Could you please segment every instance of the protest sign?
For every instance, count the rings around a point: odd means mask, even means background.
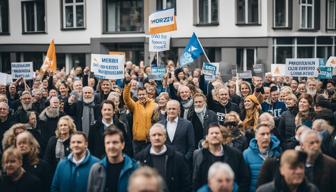
[[[210,81],[215,79],[216,75],[220,74],[219,73],[219,63],[203,63],[203,67],[202,69],[203,73],[205,76],[205,80],[210,80]]]
[[[336,68],[336,57],[334,56],[330,56],[332,57],[329,57],[328,62],[327,60],[326,66]]]
[[[287,69],[285,64],[271,64],[271,72],[272,76],[276,77],[279,76],[283,76],[287,74]]]
[[[155,34],[173,31],[177,30],[175,14],[175,10],[173,7],[172,9],[168,9],[160,11],[154,13],[149,16],[149,34]]]
[[[113,79],[111,80],[119,79],[123,79],[124,77],[124,70],[125,56],[123,55],[112,55],[96,54],[92,54],[91,57],[91,69],[94,74],[97,78],[104,79]]]
[[[259,73],[263,73],[263,64],[255,64],[254,63],[253,68],[254,73],[261,74]]]
[[[154,34],[149,36],[149,51],[152,52],[159,52],[169,50],[170,46],[170,35],[168,34]]]
[[[326,66],[326,64],[325,59],[321,58],[319,60],[319,66],[321,67]]]
[[[149,79],[158,80],[162,80],[164,76],[165,72],[166,74],[166,70],[165,68],[153,67],[151,69],[151,73],[148,77]]]
[[[293,58],[289,59],[286,59],[287,76],[298,77],[318,77],[318,69],[320,61],[318,58]]]
[[[247,70],[241,73],[238,73],[238,78],[243,79],[251,79],[252,77],[252,71],[251,70]]]
[[[332,79],[333,73],[333,68],[331,67],[320,67],[319,70],[320,71],[319,75],[319,79]]]
[[[12,78],[11,74],[4,73],[0,73],[0,84],[3,85],[10,85],[8,84],[12,83]]]
[[[24,62],[14,63],[15,62],[11,63],[11,70],[12,78],[15,79],[20,79],[18,78],[22,77],[27,80],[33,79],[34,74],[33,67],[33,62]]]

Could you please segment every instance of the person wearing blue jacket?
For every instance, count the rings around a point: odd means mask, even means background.
[[[87,186],[88,178],[90,170],[94,163],[100,161],[96,157],[92,156],[87,148],[88,148],[87,136],[82,132],[75,132],[71,137],[70,143],[70,147],[72,152],[67,158],[60,161],[56,169],[52,183],[50,192],[82,192],[87,190]]]
[[[139,166],[137,162],[121,152],[125,146],[125,141],[122,132],[113,125],[110,125],[104,132],[104,141],[106,156],[102,160],[98,162],[93,165],[90,171],[88,183],[88,192],[127,192],[128,182],[130,176]]]
[[[250,192],[255,192],[256,190],[256,184],[260,170],[266,158],[275,157],[279,157],[281,153],[280,141],[275,137],[276,136],[271,135],[271,129],[269,125],[270,124],[259,123],[261,124],[258,124],[255,130],[255,138],[253,138],[250,142],[249,146],[245,151],[244,149],[243,155],[245,162],[248,166],[250,170],[251,177],[250,186]]]

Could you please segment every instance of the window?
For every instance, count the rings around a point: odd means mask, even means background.
[[[214,24],[218,25],[218,0],[197,0],[197,24]]]
[[[236,52],[237,70],[245,71],[247,70],[251,70],[253,69],[253,65],[256,64],[256,48],[237,48]]]
[[[85,0],[62,0],[62,4],[63,12],[62,10],[63,18],[63,29],[67,29],[84,28],[85,26]]]
[[[290,7],[289,0],[274,0],[274,22],[273,24],[275,28],[286,28],[290,27],[291,23],[289,22],[291,21],[290,14]]]
[[[336,39],[335,37],[330,37],[325,36],[321,37],[282,37],[273,39],[273,63],[280,64],[285,64],[286,58],[323,58],[327,60],[330,56],[332,56],[336,49],[335,43]]]
[[[22,3],[22,7],[23,27],[23,32],[25,33],[38,32],[44,32],[45,30],[45,14],[44,1],[42,0],[36,0],[34,1],[23,1]]]
[[[237,0],[237,24],[260,24],[260,16],[259,12],[260,8],[260,0]]]
[[[105,8],[105,32],[144,32],[144,19],[143,0],[105,0],[106,5]]]
[[[300,28],[303,29],[318,29],[319,27],[320,21],[320,1],[318,0],[300,0]]]
[[[176,0],[158,0],[156,1],[157,3],[157,10],[162,10],[171,8],[175,8],[175,12],[176,10]]]
[[[0,0],[0,34],[3,33],[7,33],[9,32],[8,17],[8,0]]]
[[[336,30],[336,0],[328,0],[327,9],[327,29]]]

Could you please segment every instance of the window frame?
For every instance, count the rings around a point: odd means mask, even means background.
[[[313,2],[310,4],[309,5],[308,0],[300,0],[300,5],[299,3],[300,9],[300,15],[299,28],[303,30],[314,30],[315,28],[315,0],[310,0]],[[312,11],[312,19],[311,28],[308,28],[308,11],[307,12],[309,6],[310,7],[312,8],[311,13]],[[303,15],[302,12],[304,6],[306,10],[305,19],[305,26],[303,26],[302,19]],[[306,1],[306,3],[302,3],[302,1]]]
[[[286,5],[286,13],[285,15],[286,19],[286,25],[284,26],[277,26],[276,23],[276,1],[279,1],[277,0],[273,0],[273,29],[291,29],[292,27],[292,5],[290,0],[282,0],[285,1]]]
[[[177,4],[176,0],[173,0],[175,5],[175,6],[171,7],[167,7],[167,0],[156,0],[156,10],[158,11],[167,9],[174,8],[175,10],[175,16],[176,14],[176,7],[177,7],[176,2]],[[159,7],[159,5],[162,5],[162,8]],[[160,2],[162,3],[157,3]]]
[[[103,19],[102,30],[102,34],[138,34],[145,33],[145,29],[143,26],[142,31],[109,31],[108,28],[108,5],[107,1],[109,0],[104,0],[102,1]],[[143,18],[142,25],[144,26],[145,17],[144,12],[144,7],[142,9]],[[118,1],[123,1],[121,0],[120,0]],[[143,0],[142,2],[144,3]],[[144,6],[144,4],[142,5]]]
[[[329,9],[330,5],[330,1],[332,0],[327,0],[326,5],[327,5],[326,8],[327,9],[326,12],[326,30],[331,31],[336,31],[336,0],[334,0],[334,16],[333,14],[334,20],[334,28],[330,28],[329,26],[330,14],[329,10],[331,9]]]
[[[84,2],[76,2],[76,0],[72,0],[74,1],[71,3],[65,3],[65,0],[60,0],[61,4],[60,2],[61,8],[60,7],[61,13],[61,30],[66,30],[64,31],[71,30],[85,30],[86,28],[87,21],[86,5],[86,0],[81,0]],[[65,7],[67,7],[68,6],[72,6],[73,8],[73,20],[74,26],[72,27],[66,27],[66,15]],[[76,7],[82,5],[83,7],[83,26],[81,27],[77,27],[76,11]]]
[[[46,19],[46,7],[45,0],[23,0],[21,1],[21,5],[22,27],[22,34],[46,34],[46,28],[47,24]],[[27,31],[27,23],[26,18],[28,16],[24,13],[26,13],[26,8],[25,3],[30,3],[28,2],[33,2],[34,4],[34,25],[35,31]],[[43,17],[44,23],[44,27],[43,31],[38,31],[37,16],[37,3],[43,3],[43,9],[44,19]]]
[[[220,7],[219,2],[220,4],[220,0],[208,0],[208,12],[207,19],[208,19],[207,23],[200,23],[200,9],[199,11],[200,5],[200,0],[195,0],[196,2],[195,1],[196,6],[195,11],[197,16],[195,20],[195,26],[217,26],[219,25],[219,21],[220,15],[219,17],[219,12],[218,8]],[[212,1],[217,1],[217,21],[213,22],[212,19]]]
[[[244,71],[249,70],[253,70],[253,67],[249,69],[248,70],[247,55],[247,51],[249,50],[253,50],[254,54],[253,64],[256,64],[257,62],[257,48],[255,47],[237,47],[236,50],[236,59],[238,54],[238,49],[242,49],[243,51],[243,57],[242,68],[243,66],[242,70]],[[237,65],[237,70],[239,70],[238,65],[238,61],[236,61]]]
[[[10,17],[9,10],[9,0],[5,0],[3,1],[4,3],[4,8],[7,9],[7,15],[5,15],[7,18],[3,20],[7,20],[5,21],[6,23],[4,24],[7,24],[7,31],[3,31],[3,26],[2,19],[3,21],[2,17],[2,13],[0,11],[0,26],[1,30],[0,31],[0,35],[9,35],[10,33],[10,25],[9,20],[10,22],[9,15]]]
[[[241,0],[244,1],[244,21],[242,22],[238,20],[238,6],[240,0],[236,0],[236,5],[235,3],[236,9],[235,8],[236,14],[236,25],[239,26],[260,26],[261,24],[261,18],[262,20],[261,13],[261,0],[257,0],[258,4],[258,21],[256,22],[249,22],[249,12],[248,5],[250,0]]]

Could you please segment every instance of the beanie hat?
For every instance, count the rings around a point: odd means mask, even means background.
[[[248,99],[250,100],[257,105],[261,105],[260,104],[256,96],[254,95],[248,95],[245,99],[245,100]]]

